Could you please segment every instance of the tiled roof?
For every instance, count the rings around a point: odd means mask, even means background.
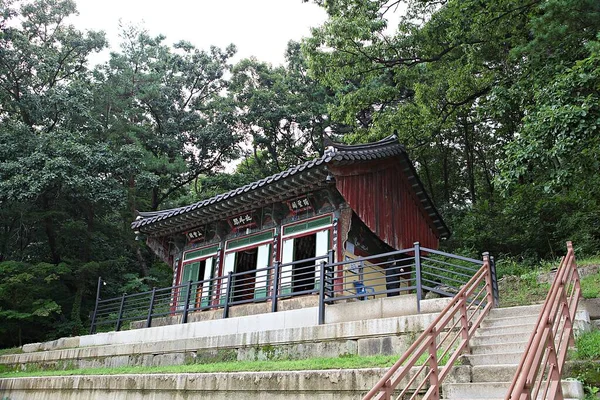
[[[323,156],[238,188],[184,207],[151,212],[140,212],[137,220],[132,223],[132,229],[149,234],[164,234],[185,230],[186,226],[197,225],[197,220],[210,218],[216,215],[232,214],[259,206],[258,201],[262,200],[265,204],[272,201],[274,197],[289,198],[303,189],[310,189],[326,186],[327,164],[342,164],[386,158],[394,156],[401,156],[404,170],[425,208],[436,226],[441,237],[449,237],[449,231],[427,195],[403,147],[394,134],[382,140],[368,144],[350,145],[334,144],[327,149]],[[288,181],[292,181],[292,186],[284,185]],[[271,186],[277,186],[276,191]]]

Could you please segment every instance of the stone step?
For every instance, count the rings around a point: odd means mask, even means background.
[[[527,344],[529,339],[529,335],[525,335],[522,333],[507,333],[503,334],[488,334],[486,335],[476,334],[470,341],[472,347],[483,345],[488,345],[508,343],[522,342],[525,346]]]
[[[512,316],[508,317],[494,318],[488,317],[484,319],[481,325],[481,328],[488,328],[513,325],[524,323],[528,323],[535,324],[538,318],[538,314],[533,314],[531,315],[522,316],[514,317]]]
[[[526,342],[504,342],[502,343],[471,345],[471,354],[485,354],[502,353],[523,352],[527,344]]]
[[[489,318],[518,317],[525,315],[538,315],[541,310],[541,304],[536,305],[520,306],[515,307],[501,308],[494,308],[490,310]]]
[[[533,330],[535,326],[535,321],[531,322],[531,323],[520,321],[515,324],[495,327],[489,328],[479,328],[477,331],[476,336],[494,335],[503,334],[515,333],[522,334],[530,334]]]
[[[443,399],[490,399],[505,398],[507,392],[510,387],[510,382],[485,382],[481,383],[450,383],[442,385]],[[562,381],[562,387],[564,398],[583,399],[584,395],[583,386],[580,381]]]
[[[513,352],[511,353],[495,353],[485,354],[463,355],[466,364],[474,366],[475,365],[485,365],[508,364],[519,364],[522,354],[522,352]]]
[[[516,364],[497,364],[495,365],[478,365],[472,366],[471,372],[473,382],[508,382],[512,381],[518,365]]]

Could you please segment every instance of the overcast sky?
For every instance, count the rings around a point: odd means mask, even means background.
[[[260,60],[280,65],[284,60],[283,54],[288,40],[298,40],[310,34],[310,27],[320,26],[327,18],[324,10],[312,3],[304,3],[300,0],[118,0],[76,0],[80,14],[71,21],[80,29],[105,30],[112,49],[118,49],[119,39],[119,20],[126,24],[141,25],[154,35],[161,34],[166,35],[168,44],[181,40],[188,40],[200,49],[207,49],[212,44],[223,48],[232,42],[239,49],[235,60],[255,55]],[[107,60],[107,54],[91,59],[96,62]]]

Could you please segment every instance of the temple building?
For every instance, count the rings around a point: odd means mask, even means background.
[[[161,259],[173,267],[173,286],[190,281],[203,281],[194,288],[197,308],[221,303],[224,291],[215,278],[235,274],[238,278],[230,293],[232,301],[248,299],[267,301],[272,292],[296,294],[311,293],[319,288],[318,266],[321,259],[331,263],[412,247],[414,242],[436,250],[440,240],[448,237],[450,232],[431,201],[403,147],[395,136],[390,136],[378,142],[356,145],[332,144],[321,157],[236,189],[184,207],[153,212],[141,212],[132,227]],[[281,264],[281,279],[274,286],[269,267]],[[390,285],[382,268],[380,285]],[[361,278],[346,276],[339,279],[357,279]]]

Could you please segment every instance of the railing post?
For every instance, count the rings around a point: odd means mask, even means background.
[[[276,261],[274,264],[273,281],[271,297],[272,308],[271,309],[272,312],[277,312],[278,295],[279,289],[280,261]]]
[[[550,393],[546,393],[550,396],[543,398],[559,399],[563,399],[561,380],[561,373],[558,356],[556,352],[555,338],[550,327],[549,328],[549,333],[547,339],[546,347],[548,353],[547,358],[547,362],[550,366],[550,370],[547,378],[549,381],[547,386]]]
[[[146,327],[151,327],[153,311],[154,307],[156,290],[156,287],[153,287],[150,300],[148,314],[147,316]]]
[[[189,310],[189,304],[191,296],[191,289],[192,281],[190,280],[187,285],[187,290],[185,302],[183,310],[182,321],[181,323],[187,323]]]
[[[390,380],[387,380],[382,388],[384,392],[384,400],[391,400],[393,389],[392,389]]]
[[[325,278],[325,272],[327,263],[326,265],[325,261],[321,262],[319,274],[320,275],[319,296],[318,320],[318,325],[323,325],[325,322],[325,283],[326,285]]]
[[[332,264],[334,261],[334,249],[329,249],[328,252],[328,259],[327,264]]]
[[[482,256],[484,264],[486,264],[488,270],[485,276],[486,287],[487,295],[487,302],[494,305],[495,300],[493,294],[494,290],[493,288],[492,265],[489,254],[488,252],[484,252]]]
[[[417,312],[420,313],[422,296],[421,272],[420,246],[419,241],[414,243],[415,267],[416,286],[417,306]]]
[[[122,323],[122,319],[124,306],[126,293],[125,292],[122,296],[120,305],[119,312],[116,324],[116,331],[119,331],[121,327]]]
[[[429,363],[430,371],[431,371],[429,379],[430,387],[433,387],[433,391],[428,399],[435,400],[439,400],[440,391],[439,384],[439,370],[437,357],[436,334],[436,330],[435,326],[430,329],[430,337],[428,346],[429,354],[430,354]]]
[[[465,352],[470,353],[469,334],[468,318],[467,309],[467,300],[466,293],[462,294],[460,300],[460,308],[461,328],[461,332],[462,338],[466,343],[465,348]]]
[[[97,289],[95,306],[91,321],[90,334],[94,334],[96,330],[96,322],[98,307],[100,299],[100,293],[102,282],[103,282],[101,276],[98,277]]]
[[[494,307],[499,307],[499,293],[497,276],[496,269],[495,260],[493,256],[490,256],[490,264],[492,283],[492,287],[494,303]]]
[[[223,313],[223,317],[224,319],[228,318],[229,306],[230,298],[232,290],[233,284],[233,274],[231,271],[228,273],[227,284],[225,300],[225,301]]]

